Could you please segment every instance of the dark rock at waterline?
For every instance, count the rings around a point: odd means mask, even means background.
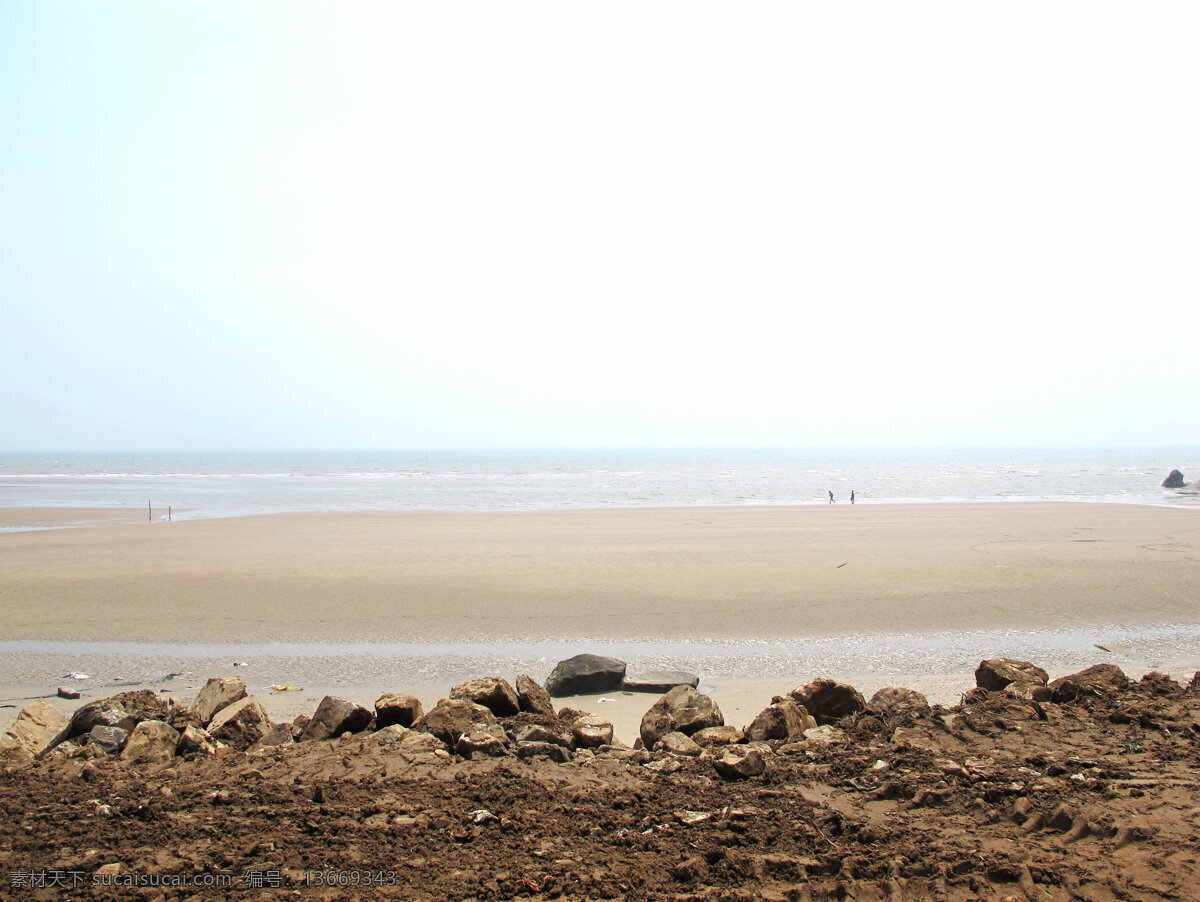
[[[1167,488],[1176,489],[1184,487],[1186,483],[1183,474],[1177,469],[1173,469],[1162,483],[1162,487]]]
[[[574,695],[591,694],[619,689],[624,681],[627,664],[618,659],[590,654],[581,654],[559,662],[546,680],[545,687],[551,697],[562,697]]]

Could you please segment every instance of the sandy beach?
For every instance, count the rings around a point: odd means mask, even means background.
[[[1127,505],[1000,503],[972,504],[601,510],[528,513],[337,513],[145,522],[134,511],[1,509],[0,526],[81,526],[0,534],[0,696],[6,700],[53,692],[68,671],[99,670],[81,687],[96,698],[101,683],[146,685],[186,697],[214,668],[229,672],[237,659],[250,685],[304,684],[304,692],[269,696],[277,717],[310,711],[326,689],[370,703],[381,691],[414,691],[432,703],[456,681],[518,666],[543,680],[557,659],[581,651],[624,654],[635,666],[691,668],[736,717],[819,673],[858,680],[865,691],[903,681],[949,703],[970,686],[970,671],[982,657],[1021,652],[1003,647],[1039,635],[1060,659],[1041,662],[1053,671],[1109,659],[1131,671],[1200,669],[1196,591],[1200,581],[1200,520],[1193,511]],[[650,703],[645,697],[616,696],[612,701],[584,700],[628,727]]]

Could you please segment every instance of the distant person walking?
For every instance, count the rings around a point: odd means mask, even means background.
[[[828,499],[829,499],[828,503],[831,504],[835,503],[834,500],[834,496],[832,491],[828,491]]]
[[[850,494],[850,501],[852,505],[855,503],[855,492],[853,489]]]

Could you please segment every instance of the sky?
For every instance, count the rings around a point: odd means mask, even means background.
[[[364,448],[1139,445],[1200,445],[1200,370],[1194,353],[1200,246],[1200,6],[1193,3],[584,3],[42,2],[0,3],[0,451]]]

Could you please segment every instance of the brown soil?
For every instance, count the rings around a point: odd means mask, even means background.
[[[258,752],[173,762],[140,771],[86,749],[7,769],[0,779],[0,897],[18,899],[523,899],[1198,900],[1200,891],[1200,690],[1151,676],[1114,695],[1088,694],[1069,704],[1036,703],[1004,693],[973,692],[969,703],[906,721],[865,713],[840,722],[849,740],[842,745],[774,744],[765,776],[732,783],[720,779],[711,760],[614,750],[560,764],[545,758],[464,760],[442,753],[401,754],[367,734]],[[229,874],[233,885],[224,888],[91,886],[103,865],[124,875]],[[19,877],[32,871],[81,875],[87,885],[68,890],[19,886]],[[330,872],[342,886],[320,886],[316,875]]]

